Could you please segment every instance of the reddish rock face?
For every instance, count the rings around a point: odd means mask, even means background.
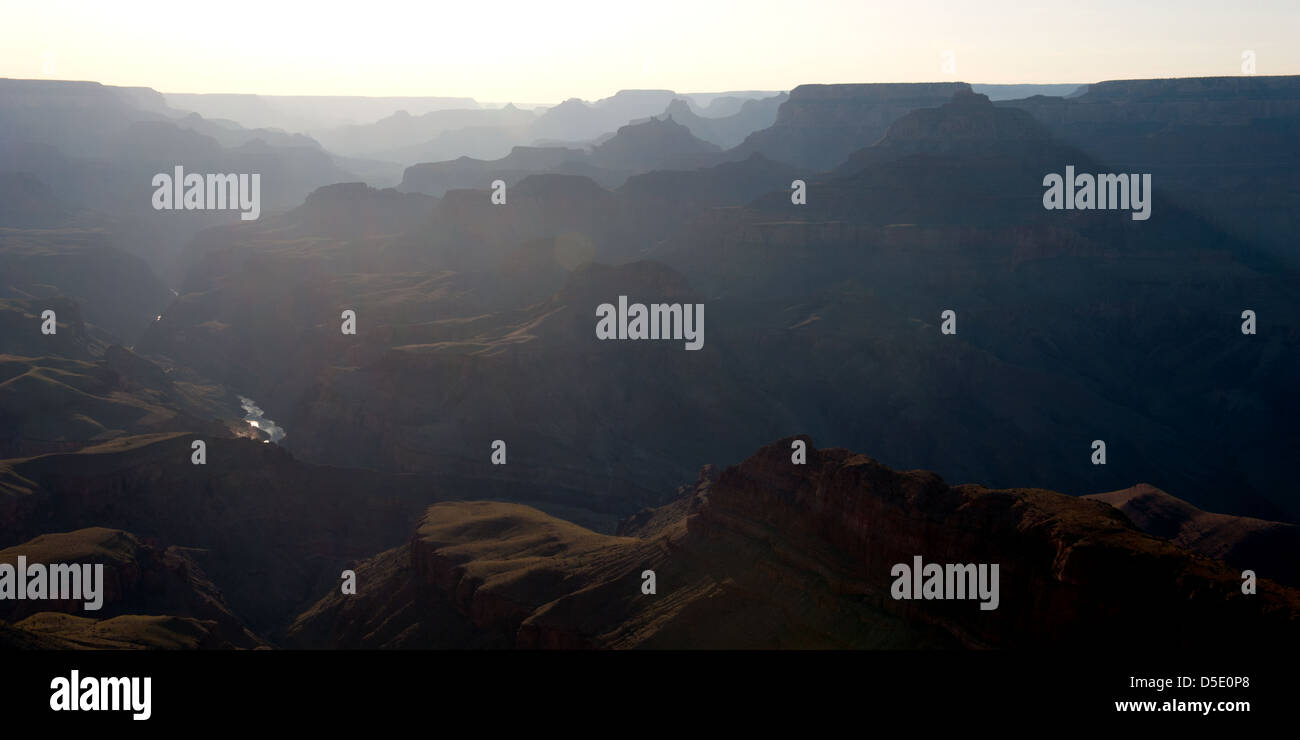
[[[377,593],[416,592],[460,615],[446,622],[457,636],[465,628],[496,645],[551,648],[600,647],[720,648],[1079,647],[1174,647],[1195,639],[1200,644],[1292,644],[1300,602],[1298,591],[1262,580],[1257,595],[1242,595],[1240,572],[1140,531],[1118,510],[1107,504],[1036,489],[992,490],[972,485],[950,486],[932,472],[896,472],[865,456],[840,449],[816,450],[809,444],[807,464],[791,464],[791,438],[762,448],[753,457],[714,476],[711,470],[667,507],[644,511],[624,523],[618,538],[597,534],[522,506],[487,502],[438,504],[430,508],[406,551],[410,568],[394,573]],[[977,600],[896,600],[891,596],[892,566],[919,556],[929,564],[999,564],[998,608],[982,611]],[[366,632],[349,620],[378,620],[374,612],[332,594],[299,619],[290,636],[315,645]],[[425,629],[423,647],[453,647],[417,621],[399,633]],[[643,571],[656,571],[656,594],[641,592]],[[376,557],[376,564],[400,556],[401,549]],[[384,646],[363,640],[356,646]]]
[[[763,448],[754,457],[722,474],[692,528],[701,540],[708,534],[766,536],[810,560],[843,593],[858,592],[881,600],[886,609],[937,625],[969,643],[993,646],[1108,644],[1171,645],[1209,634],[1221,635],[1226,643],[1251,631],[1257,639],[1291,641],[1297,612],[1297,592],[1274,583],[1255,596],[1242,595],[1240,572],[1138,531],[1117,509],[1039,489],[992,490],[972,485],[950,487],[932,472],[895,472],[866,457],[843,450],[810,450],[807,466],[790,465],[789,441]],[[982,612],[970,601],[893,601],[889,596],[891,564],[910,562],[915,554],[936,563],[1000,563],[1002,596],[998,610]]]
[[[1166,539],[1183,548],[1210,558],[1221,560],[1237,568],[1254,570],[1260,575],[1294,587],[1300,585],[1300,561],[1295,556],[1300,550],[1300,529],[1294,525],[1261,519],[1206,512],[1149,484],[1140,484],[1131,488],[1082,497],[1108,503],[1120,510],[1140,529],[1152,535]]]

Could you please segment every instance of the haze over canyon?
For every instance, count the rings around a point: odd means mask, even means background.
[[[102,565],[102,608],[88,612],[82,599],[7,597],[0,567],[0,645],[33,648],[1151,648],[1196,643],[1294,647],[1300,610],[1300,498],[1294,485],[1300,309],[1300,75],[1238,75],[1024,85],[927,82],[824,84],[742,91],[627,89],[598,100],[483,102],[467,97],[196,94],[77,81],[0,78],[0,564]]]

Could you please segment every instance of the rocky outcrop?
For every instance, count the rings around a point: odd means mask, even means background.
[[[77,360],[54,356],[27,357],[0,354],[0,458],[70,451],[125,436],[163,432],[190,432],[216,436],[228,436],[228,425],[238,424],[221,389],[186,383],[174,384],[164,369],[118,345],[110,345],[99,360]],[[26,331],[30,332],[38,320],[33,318]],[[75,313],[69,312],[67,319],[75,319]]]
[[[939,626],[969,644],[1009,647],[1048,645],[1175,646],[1214,632],[1227,644],[1247,633],[1262,643],[1292,644],[1300,607],[1300,592],[1273,582],[1254,595],[1243,595],[1239,571],[1143,533],[1109,507],[1048,491],[1033,489],[992,490],[973,485],[950,486],[932,472],[895,472],[864,456],[836,449],[810,451],[807,466],[791,465],[789,439],[760,450],[754,457],[722,474],[691,525],[701,538],[745,536],[766,541],[789,562],[804,562],[806,571],[822,572],[838,593],[876,598],[889,610]],[[889,597],[891,563],[908,563],[917,554],[928,563],[1000,563],[1002,600],[995,611],[983,612],[962,601],[894,601]]]
[[[932,472],[896,472],[865,456],[840,449],[819,450],[809,446],[806,464],[791,463],[792,438],[775,443],[718,475],[708,471],[663,510],[642,512],[621,527],[622,536],[600,535],[517,505],[482,502],[437,504],[429,509],[409,544],[370,561],[379,577],[355,597],[329,595],[298,620],[291,634],[317,644],[371,645],[357,623],[378,624],[374,609],[399,593],[441,605],[432,624],[404,603],[395,606],[401,621],[382,625],[386,634],[424,634],[432,645],[448,645],[432,636],[441,628],[456,636],[468,628],[486,644],[532,648],[714,648],[831,647],[1174,648],[1194,639],[1200,644],[1294,646],[1300,591],[1261,579],[1257,595],[1242,594],[1240,574],[1228,566],[1142,532],[1111,506],[1037,489],[993,490],[974,485],[950,486]],[[930,564],[998,564],[1000,571],[997,608],[983,611],[974,599],[902,600],[894,598],[895,563],[911,564],[917,555]],[[643,590],[647,571],[654,571],[654,594]]]
[[[550,108],[540,115],[530,128],[530,136],[535,140],[546,140],[576,142],[589,141],[636,120],[660,113],[676,96],[671,90],[621,90],[614,95],[589,103],[573,98]]]
[[[653,170],[690,168],[714,163],[720,150],[718,146],[695,137],[688,128],[665,117],[620,126],[615,134],[588,150],[565,147],[515,147],[503,158],[487,161],[462,157],[450,161],[416,164],[405,170],[400,188],[403,192],[423,193],[440,197],[451,190],[488,188],[494,181],[502,180],[509,188],[527,178],[542,175],[585,176],[604,186],[613,187],[620,185],[631,175]]]
[[[4,337],[0,351],[7,355],[29,357],[56,356],[69,359],[88,360],[102,356],[111,337],[85,322],[80,305],[72,299],[61,297],[0,299],[0,336]],[[45,310],[55,311],[56,332],[51,335],[41,333],[40,328]]]
[[[116,632],[106,621],[125,616],[158,615],[201,623],[202,643],[204,647],[252,648],[265,645],[231,611],[222,594],[192,558],[190,549],[175,547],[162,548],[142,541],[128,532],[98,527],[63,533],[42,535],[32,540],[0,551],[0,562],[14,567],[21,555],[27,564],[102,564],[103,582],[99,582],[101,609],[84,610],[85,599],[61,600],[0,600],[0,618],[24,629],[75,640],[72,634]],[[50,613],[72,616],[69,620]]]
[[[440,197],[450,191],[467,189],[486,190],[496,179],[505,182],[508,188],[532,175],[549,173],[556,174],[582,175],[610,185],[620,182],[627,174],[603,171],[589,161],[586,150],[564,147],[520,147],[516,146],[505,157],[494,160],[482,160],[463,156],[452,160],[418,163],[405,169],[399,189],[404,192],[419,193]]]
[[[643,123],[626,125],[619,128],[615,136],[592,149],[591,159],[598,166],[609,170],[642,172],[657,169],[677,169],[688,167],[704,155],[721,151],[718,146],[695,137],[687,127],[672,120],[671,115],[663,118],[653,118]]]
[[[71,299],[79,305],[82,319],[121,338],[133,339],[146,329],[171,298],[171,294],[141,259],[117,248],[109,234],[101,229],[24,230],[0,228],[0,297],[32,300]]]
[[[949,101],[940,106],[911,111],[894,122],[880,141],[855,153],[832,172],[834,176],[851,176],[873,164],[913,155],[980,157],[1005,157],[1009,159],[1030,155],[1035,157],[1073,154],[1059,144],[1052,144],[1049,130],[1022,109],[995,107],[986,96],[959,89]],[[1077,157],[1070,159],[1080,165],[1086,164]]]
[[[13,625],[0,621],[0,649],[93,650],[117,650],[148,649],[155,650],[238,649],[246,646],[233,644],[223,637],[220,625],[215,621],[165,615],[123,615],[101,620],[55,612],[39,612]]]
[[[1207,512],[1148,484],[1141,484],[1130,488],[1082,497],[1108,503],[1121,511],[1142,530],[1186,549],[1227,563],[1238,568],[1253,570],[1260,575],[1290,586],[1300,586],[1300,562],[1294,555],[1300,552],[1300,530],[1293,524]]]
[[[95,527],[128,530],[140,538],[189,547],[188,556],[222,588],[226,602],[254,631],[272,638],[326,587],[337,583],[344,563],[398,544],[435,494],[425,481],[364,471],[305,465],[277,446],[246,439],[206,438],[206,464],[191,463],[193,435],[166,434],[119,439],[72,454],[55,454],[0,463],[0,545],[15,546],[44,533]]]
[[[433,203],[430,199],[417,194],[399,193],[392,189],[374,189],[360,182],[329,185],[315,190],[293,214],[299,222],[299,233],[336,238],[350,239],[389,234],[401,234],[413,229],[428,219]]]
[[[737,110],[727,115],[706,117],[697,113],[686,100],[679,98],[672,101],[662,115],[688,128],[694,136],[725,148],[737,146],[751,133],[767,128],[775,122],[778,109],[789,96],[783,93],[769,97],[743,100],[729,99],[736,102]]]
[[[809,169],[810,174],[832,168],[854,151],[873,144],[882,137],[893,122],[912,110],[935,107],[946,102],[958,91],[970,91],[969,84],[959,83],[900,83],[813,85],[800,85],[790,92],[789,99],[781,104],[776,121],[771,127],[755,132],[729,154],[742,159],[756,152],[770,159]]]
[[[1162,127],[1171,124],[1193,124],[1207,126],[1245,124],[1257,119],[1300,117],[1300,76],[1232,76],[1103,81],[1089,85],[1083,94],[1060,98],[1039,96],[1000,103],[1009,107],[1023,108],[1053,128],[1068,132],[1073,126],[1126,124],[1130,126],[1146,124]]]
[[[1034,97],[997,104],[1027,111],[1061,139],[1120,172],[1151,172],[1160,192],[1172,201],[1214,221],[1218,227],[1251,244],[1251,248],[1294,269],[1298,265],[1293,241],[1300,223],[1300,138],[1294,134],[1300,124],[1300,76],[1244,76],[1226,77],[1107,81],[1088,86],[1086,93],[1066,98]]]

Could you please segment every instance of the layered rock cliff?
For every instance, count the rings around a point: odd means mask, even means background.
[[[752,133],[732,152],[738,159],[757,152],[770,159],[809,169],[809,174],[834,167],[852,152],[873,144],[882,137],[892,123],[912,110],[935,107],[949,100],[958,91],[970,92],[968,83],[900,83],[812,85],[800,85],[790,92],[789,97],[779,108],[776,121],[771,127]]]
[[[848,450],[808,448],[807,464],[791,463],[791,438],[769,446],[715,477],[708,471],[673,504],[629,519],[619,536],[599,535],[522,506],[481,502],[431,506],[409,544],[375,557],[358,572],[373,577],[353,596],[331,594],[302,616],[290,631],[291,642],[375,647],[410,645],[392,636],[419,634],[421,646],[450,647],[468,631],[483,645],[525,647],[771,648],[992,647],[1176,647],[1190,640],[1228,644],[1295,644],[1300,591],[1262,580],[1255,595],[1243,594],[1239,571],[1142,532],[1112,506],[1037,489],[990,490],[976,485],[950,486],[932,472],[898,472]],[[895,563],[912,564],[916,555],[927,563],[1000,565],[998,608],[983,611],[976,600],[896,600],[891,589]],[[439,605],[426,619],[405,604],[417,599]],[[655,572],[655,594],[643,591],[645,570]],[[400,615],[397,624],[379,619],[379,613]],[[396,611],[389,602],[395,594],[405,595]]]
[[[209,579],[186,548],[155,546],[121,530],[96,527],[45,535],[0,551],[0,562],[14,567],[22,556],[27,564],[86,564],[102,566],[103,579],[92,584],[78,578],[84,599],[0,600],[0,618],[27,632],[67,639],[86,646],[117,647],[119,642],[143,647],[154,643],[159,632],[172,633],[183,644],[193,639],[192,647],[252,648],[266,645],[233,614],[219,589]],[[86,601],[97,601],[99,609],[85,610]],[[97,599],[91,599],[86,586],[98,592]],[[133,635],[128,624],[138,628]]]

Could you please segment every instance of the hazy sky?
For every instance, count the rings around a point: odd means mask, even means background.
[[[118,1],[0,0],[0,77],[96,80],[107,84],[148,86],[164,92],[236,92],[278,94],[416,95],[472,96],[481,101],[552,102],[570,97],[599,98],[625,88],[670,88],[683,93],[751,89],[784,90],[805,82],[926,81],[956,79],[972,82],[1089,82],[1103,79],[1241,74],[1242,51],[1254,50],[1258,74],[1300,74],[1300,0],[1071,0],[985,0],[978,2],[811,0],[656,0],[652,2],[533,0],[374,0],[338,2],[122,0]],[[955,72],[943,72],[944,51],[951,51]]]

